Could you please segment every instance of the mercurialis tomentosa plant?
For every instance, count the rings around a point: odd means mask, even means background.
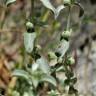
[[[13,96],[69,96],[68,94],[72,95],[73,96],[78,96],[78,92],[75,88],[74,86],[77,81],[77,78],[75,77],[71,67],[75,62],[74,58],[68,51],[70,44],[70,37],[73,31],[70,25],[71,9],[74,5],[78,6],[80,8],[80,12],[79,17],[81,17],[82,16],[84,12],[82,7],[80,3],[75,0],[63,0],[63,4],[60,5],[56,8],[52,5],[51,0],[40,0],[44,6],[53,12],[55,20],[57,19],[60,14],[61,10],[63,11],[66,8],[68,8],[68,13],[67,24],[66,28],[61,34],[60,38],[60,42],[58,46],[54,52],[48,52],[48,58],[46,58],[40,54],[40,49],[41,49],[40,45],[36,44],[37,32],[36,34],[35,28],[36,24],[37,24],[34,18],[35,18],[34,13],[34,0],[31,0],[31,12],[28,20],[26,23],[26,32],[24,32],[24,49],[25,47],[24,63],[21,69],[15,69],[12,74],[13,77],[17,77],[16,85],[15,88],[12,89],[12,93],[8,95]],[[56,74],[60,72],[63,72],[66,78],[64,78],[61,80]],[[7,0],[6,3],[7,6],[16,1],[17,0]],[[52,66],[48,64],[53,60],[55,60],[55,64]],[[61,86],[61,90],[60,88]]]

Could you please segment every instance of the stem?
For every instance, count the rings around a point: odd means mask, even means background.
[[[32,23],[34,19],[34,0],[31,0],[31,6],[30,17],[30,21],[32,18]]]
[[[70,26],[70,20],[71,18],[70,19],[71,16],[70,10],[71,12],[71,6],[69,6],[68,12],[69,10],[68,14],[67,25],[66,30],[69,30]]]

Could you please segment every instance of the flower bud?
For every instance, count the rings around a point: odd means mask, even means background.
[[[12,94],[12,96],[20,96],[19,92],[15,91],[13,91]]]
[[[64,0],[65,5],[66,4],[70,4],[71,2],[71,0]]]
[[[68,62],[70,65],[74,64],[75,63],[75,59],[73,57],[69,57]]]
[[[72,29],[69,30],[65,30],[67,31],[62,32],[61,37],[62,39],[69,40],[70,35],[71,37]]]
[[[23,96],[28,96],[30,95],[26,92],[24,92]]]
[[[49,51],[48,56],[50,60],[54,59],[58,58],[57,57],[54,52],[50,52]]]
[[[40,45],[36,45],[36,51],[38,51],[42,49]]]
[[[26,24],[26,27],[29,28],[33,28],[34,27],[32,23],[28,21]]]

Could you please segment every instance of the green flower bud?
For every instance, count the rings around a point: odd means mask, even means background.
[[[64,3],[67,4],[71,4],[71,0],[64,0]]]
[[[42,49],[40,45],[36,45],[35,47],[37,52],[38,51]]]
[[[57,57],[54,52],[50,52],[49,51],[48,56],[50,60],[54,59],[58,58]]]
[[[75,63],[75,59],[72,57],[71,56],[68,60],[68,63],[71,65]]]
[[[72,31],[72,29],[68,30],[67,30],[63,32],[62,31],[61,38],[67,40],[68,40],[71,35]]]
[[[32,23],[28,21],[26,24],[26,27],[29,28],[33,28],[34,27]]]
[[[25,91],[23,96],[28,96],[30,95],[26,92]]]
[[[12,94],[12,96],[20,96],[19,92],[15,91],[13,91]]]

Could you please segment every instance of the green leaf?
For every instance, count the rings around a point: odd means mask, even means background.
[[[31,53],[33,50],[35,41],[36,35],[36,33],[31,33],[25,32],[24,35],[24,44],[26,52]]]
[[[20,77],[25,79],[30,85],[32,85],[32,81],[29,74],[27,74],[29,73],[23,70],[21,70],[17,69],[19,70],[14,70],[12,74],[12,76]]]
[[[69,42],[65,40],[62,40],[59,45],[58,48],[55,53],[56,53],[56,55],[60,56],[58,57],[63,57],[67,51],[69,47]]]
[[[57,7],[54,12],[55,18],[56,19],[59,15],[62,9],[63,10],[65,8],[64,5],[61,5]]]
[[[36,63],[39,64],[39,67],[44,73],[49,74],[50,74],[50,67],[46,59],[47,58],[42,57],[39,59],[37,59]]]
[[[57,84],[56,80],[52,77],[53,76],[47,75],[46,74],[42,76],[41,80],[42,81],[40,82],[45,81],[52,84],[52,85],[56,86]]]
[[[50,0],[40,0],[46,8],[47,8],[53,11],[54,13],[55,11],[55,7],[51,4]]]
[[[32,81],[35,88],[37,88],[38,85],[40,81],[41,80],[37,77],[39,76],[32,76]]]
[[[55,20],[57,18],[60,13],[61,10],[65,8],[64,5],[61,5],[56,8],[51,4],[50,0],[40,0],[46,8],[50,9],[54,14],[55,16]]]
[[[60,67],[56,69],[56,72],[65,72],[64,66],[60,66]]]
[[[6,3],[7,6],[17,1],[15,0],[7,0]]]
[[[82,17],[84,14],[84,10],[83,6],[79,3],[76,3],[74,4],[78,6],[80,10],[79,15],[79,17]]]

